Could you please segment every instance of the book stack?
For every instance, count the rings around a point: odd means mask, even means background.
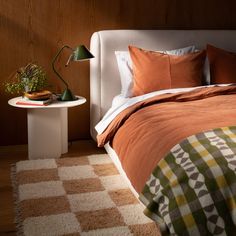
[[[19,105],[25,105],[40,106],[46,106],[52,103],[53,102],[53,98],[51,98],[43,100],[32,100],[26,97],[23,97],[17,101],[16,104]]]

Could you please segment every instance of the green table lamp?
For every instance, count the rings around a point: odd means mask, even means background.
[[[54,58],[52,62],[52,66],[53,70],[60,80],[65,84],[66,88],[62,94],[61,93],[60,100],[63,101],[72,101],[77,99],[72,93],[70,89],[69,88],[68,84],[56,70],[55,67],[55,63],[58,57],[65,48],[66,48],[73,52],[71,53],[67,62],[64,66],[68,66],[71,60],[72,61],[79,61],[88,60],[94,57],[87,48],[83,45],[81,45],[77,47],[74,49],[66,45],[64,45],[58,52]]]

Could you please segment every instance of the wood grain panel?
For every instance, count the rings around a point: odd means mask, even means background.
[[[0,63],[0,106],[1,110],[0,123],[1,134],[0,139],[0,145],[19,144],[27,142],[27,132],[26,111],[23,109],[12,108],[7,105],[7,100],[12,96],[5,94],[2,82],[6,81],[11,73],[28,62],[33,61],[38,63],[44,67],[47,72],[53,91],[58,92],[63,91],[63,84],[56,78],[51,68],[51,62],[53,57],[63,44],[67,44],[74,47],[79,44],[89,45],[90,37],[94,31],[109,29],[236,29],[236,19],[235,15],[236,5],[235,1],[231,0],[226,1],[216,0],[200,0],[196,1],[182,0],[73,0],[0,0],[0,40],[1,44]],[[89,62],[72,63],[67,69],[63,65],[69,53],[65,51],[56,64],[59,71],[68,82],[74,93],[81,95],[87,98],[88,102],[81,106],[69,109],[69,139],[72,140],[89,138]]]

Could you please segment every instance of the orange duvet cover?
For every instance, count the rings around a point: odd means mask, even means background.
[[[200,88],[193,91],[183,93],[159,95],[136,104],[128,108],[119,114],[102,134],[97,137],[99,146],[103,146],[105,143],[109,142],[118,155],[120,159],[123,168],[135,189],[140,194],[147,180],[159,161],[167,154],[174,145],[189,136],[207,130],[220,127],[236,125],[236,86],[232,85],[225,87],[217,87]]]

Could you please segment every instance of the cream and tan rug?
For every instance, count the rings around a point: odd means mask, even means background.
[[[158,228],[152,221],[143,214],[143,206],[134,196],[110,159],[107,154],[101,155],[94,155],[75,158],[71,158],[19,161],[13,168],[12,176],[13,178],[14,191],[16,194],[16,217],[18,232],[19,235],[35,236],[36,235],[68,235],[97,236],[112,235],[110,236],[127,235],[145,235],[152,236],[160,235]]]

